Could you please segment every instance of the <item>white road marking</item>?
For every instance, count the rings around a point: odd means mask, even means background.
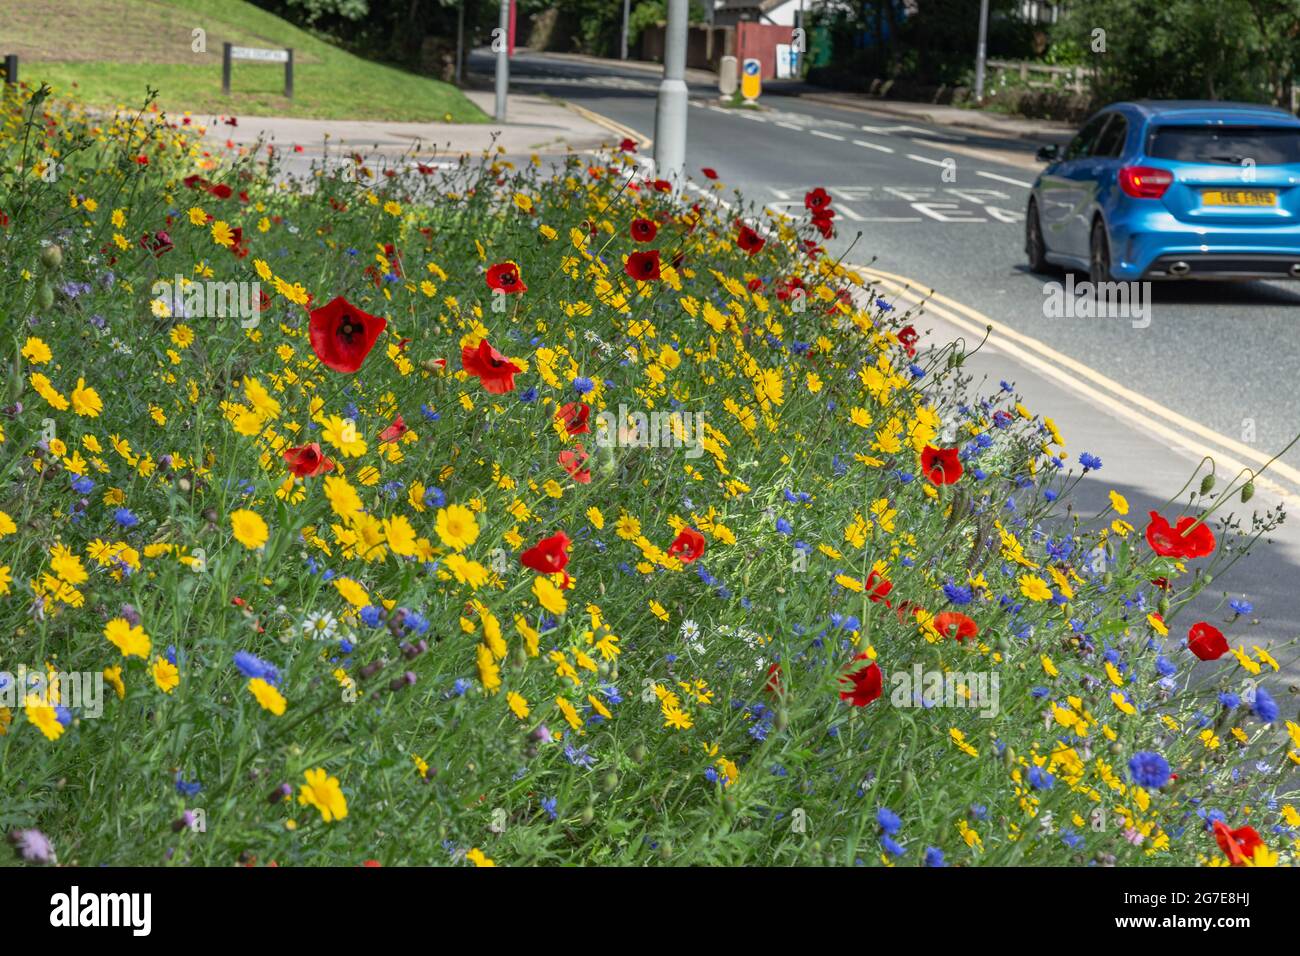
[[[886,153],[892,153],[895,151],[891,148],[862,140],[853,140],[853,143],[858,146],[875,150]]]
[[[779,127],[799,132],[804,132],[805,128],[798,125],[782,121],[778,121],[774,124]]]
[[[842,142],[846,138],[837,134],[829,133],[819,130],[808,130],[813,135]]]
[[[1026,188],[1032,188],[1032,183],[1022,181],[992,173],[981,171],[976,171],[977,175],[997,181]]]
[[[944,161],[936,160],[925,157],[915,154],[906,154],[909,159],[931,165],[943,167],[947,165]]]

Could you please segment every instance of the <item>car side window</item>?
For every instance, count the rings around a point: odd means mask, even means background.
[[[1096,140],[1090,152],[1091,156],[1101,158],[1119,158],[1122,154],[1127,136],[1128,126],[1126,118],[1119,114],[1112,114],[1112,118],[1101,134]]]
[[[1098,137],[1107,122],[1113,114],[1106,113],[1096,117],[1084,126],[1082,130],[1073,138],[1067,147],[1063,158],[1067,161],[1082,158],[1088,155],[1091,147]]]

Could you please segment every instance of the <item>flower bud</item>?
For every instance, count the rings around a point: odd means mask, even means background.
[[[389,682],[389,690],[392,692],[397,692],[416,683],[417,677],[414,672],[408,671]]]
[[[290,784],[286,782],[276,787],[268,796],[268,802],[273,805],[284,801],[290,798],[292,794],[292,788]]]
[[[1206,495],[1214,488],[1216,480],[1214,474],[1206,474],[1202,480],[1200,487],[1200,495]]]
[[[1249,481],[1241,488],[1241,502],[1244,504],[1250,500],[1254,493],[1254,488],[1253,481]]]
[[[63,255],[61,247],[55,244],[52,244],[43,248],[40,254],[40,261],[42,266],[49,271],[53,271],[57,270],[61,267],[63,259]]]

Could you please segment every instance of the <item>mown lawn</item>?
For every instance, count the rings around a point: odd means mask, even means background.
[[[160,105],[172,112],[272,115],[329,119],[471,122],[485,121],[486,116],[455,87],[431,78],[353,56],[241,0],[84,0],[50,9],[17,0],[0,0],[0,22],[5,23],[0,52],[19,54],[21,80],[36,86],[44,82],[61,91],[75,90],[86,104],[105,108],[138,103],[150,87],[160,90]],[[248,46],[295,49],[295,94],[292,100],[283,96],[283,65],[235,61],[231,96],[221,91],[222,43]],[[196,29],[203,29],[204,51],[194,52]]]

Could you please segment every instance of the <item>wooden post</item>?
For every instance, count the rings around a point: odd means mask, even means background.
[[[231,91],[232,51],[232,43],[224,41],[223,46],[222,77],[222,89],[223,95],[229,95]]]
[[[294,78],[293,74],[294,60],[294,52],[292,48],[286,48],[287,57],[285,64],[285,97],[292,99],[294,94]]]
[[[14,54],[7,54],[5,57],[5,83],[9,85],[17,85],[18,81],[18,55]]]

